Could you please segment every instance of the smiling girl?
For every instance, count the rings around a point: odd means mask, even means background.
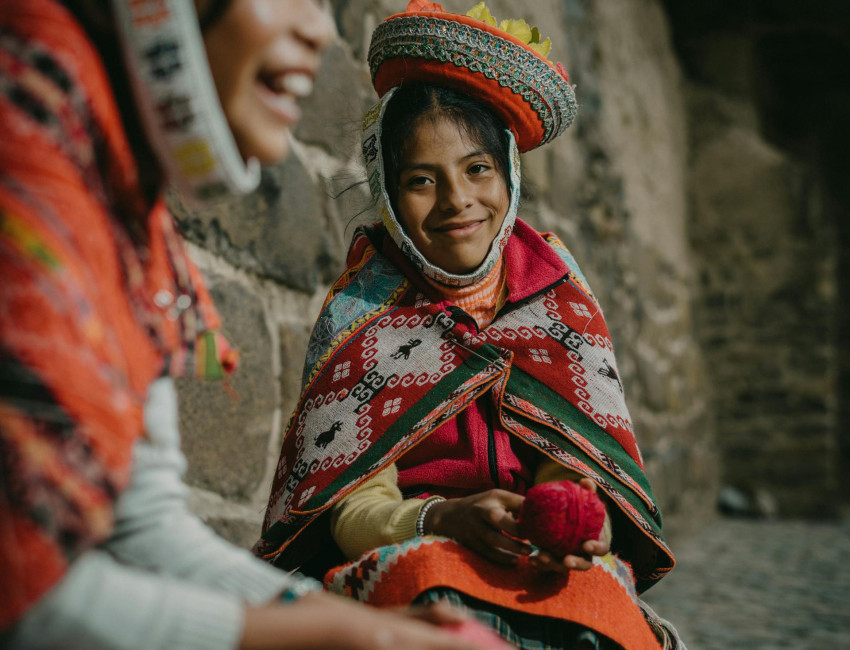
[[[329,589],[381,606],[448,599],[467,607],[510,642],[522,648],[655,648],[675,645],[675,637],[643,605],[636,594],[670,570],[674,560],[661,535],[660,516],[642,467],[602,311],[570,253],[554,235],[538,233],[518,218],[520,153],[552,140],[574,120],[575,100],[562,68],[548,61],[538,33],[518,20],[526,41],[497,27],[482,2],[467,17],[447,13],[437,4],[415,0],[405,13],[389,17],[374,32],[369,56],[373,82],[382,100],[363,118],[363,149],[369,184],[382,221],[357,230],[344,273],[332,288],[313,331],[304,368],[304,391],[286,432],[258,553],[283,566],[297,565],[320,576],[335,563],[351,561],[325,575]],[[579,551],[560,557],[533,548],[521,535],[517,520],[527,492],[533,485],[567,480],[601,495],[610,513],[598,538],[584,540]]]

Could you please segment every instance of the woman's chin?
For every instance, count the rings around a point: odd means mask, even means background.
[[[264,137],[260,134],[247,134],[237,137],[237,146],[244,160],[256,159],[263,165],[272,165],[281,162],[287,158],[291,150],[290,139],[288,130],[280,130],[279,133],[270,132],[268,136]]]

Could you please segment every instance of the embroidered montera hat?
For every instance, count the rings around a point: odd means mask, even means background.
[[[373,33],[368,58],[374,87],[381,97],[392,88],[411,81],[423,81],[456,88],[487,105],[513,133],[521,153],[553,140],[571,124],[577,111],[575,97],[566,72],[560,63],[555,64],[546,59],[551,44],[548,38],[541,42],[539,31],[522,20],[504,20],[498,26],[483,1],[465,15],[446,13],[441,5],[423,0],[412,0],[404,13],[393,15],[382,22]]]

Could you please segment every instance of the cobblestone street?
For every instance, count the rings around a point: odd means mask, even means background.
[[[679,563],[673,573],[646,594],[646,600],[658,613],[675,624],[689,650],[768,649],[793,648],[798,650],[850,648],[850,521],[832,524],[797,521],[764,522],[760,521],[719,520],[703,530],[701,534],[674,548]]]

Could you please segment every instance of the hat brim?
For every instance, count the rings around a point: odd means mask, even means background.
[[[422,81],[456,88],[485,103],[514,134],[521,152],[530,150],[555,138],[566,129],[573,120],[577,109],[573,91],[568,82],[552,64],[520,40],[495,27],[466,16],[437,12],[398,13],[386,19],[374,32],[369,54],[369,61],[375,90],[382,96],[392,88],[409,82]]]

